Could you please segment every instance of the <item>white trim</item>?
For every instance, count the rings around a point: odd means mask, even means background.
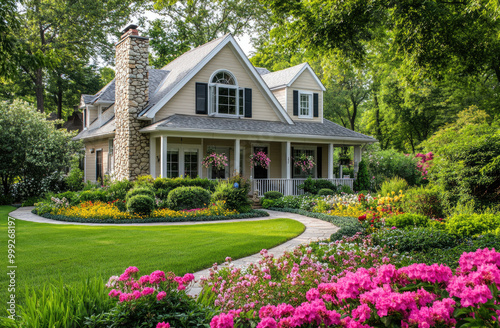
[[[215,71],[214,71],[210,77],[208,84],[212,84],[216,85],[219,83],[216,83],[212,82],[212,81],[216,74],[220,73],[221,72],[229,73],[233,78],[235,82],[235,84],[229,86],[235,86],[237,87],[239,85],[236,77],[230,70],[226,69],[219,69]],[[220,84],[223,85],[230,85],[228,84]]]
[[[333,171],[334,167],[333,160],[334,151],[334,147],[333,143],[329,143],[328,146],[328,179],[332,179],[334,178]]]
[[[241,173],[240,172],[240,162],[241,150],[240,139],[238,138],[235,139],[234,154],[234,167],[233,171],[237,174]]]
[[[255,153],[255,147],[267,147],[268,151],[267,155],[269,159],[270,157],[271,159],[271,150],[270,143],[253,143],[252,141],[251,146],[251,155]],[[271,178],[270,177],[271,165],[271,162],[268,166],[267,171],[267,179]],[[251,167],[251,172],[250,172],[252,177],[255,178],[254,171],[254,166]]]
[[[167,158],[168,160],[167,153],[167,136],[161,136],[160,138],[161,142],[160,151],[160,174],[162,178],[168,177],[167,176]]]
[[[150,175],[154,178],[156,178],[156,160],[157,162],[156,153],[156,137],[155,137],[152,135],[150,135]]]
[[[157,112],[178,92],[214,57],[230,42],[240,56],[241,61],[246,64],[247,69],[252,73],[254,78],[258,81],[261,87],[275,106],[282,118],[288,123],[293,125],[295,123],[292,120],[272,93],[271,91],[244,53],[235,40],[232,35],[229,34],[204,58],[180,81],[176,84],[174,88],[167,93],[161,100],[148,110],[145,116],[150,119],[154,118]]]
[[[313,119],[314,101],[313,92],[311,91],[297,90],[298,92],[298,118],[301,119]],[[302,94],[310,96],[309,97],[309,108],[308,115],[301,115],[301,96]]]
[[[320,80],[307,62],[306,62],[304,66],[296,75],[287,85],[287,87],[291,87],[291,86],[295,81],[306,69],[310,72],[317,83],[320,87],[322,91],[326,91],[326,89]]]

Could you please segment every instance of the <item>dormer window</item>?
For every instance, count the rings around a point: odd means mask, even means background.
[[[313,102],[313,94],[314,93],[310,92],[299,91],[299,118],[312,118],[313,116],[312,104]]]
[[[239,88],[236,79],[232,73],[226,70],[219,70],[214,73],[211,78],[209,84],[209,115],[228,116],[232,117],[237,116],[243,116],[244,112],[244,95],[245,93],[243,88]]]

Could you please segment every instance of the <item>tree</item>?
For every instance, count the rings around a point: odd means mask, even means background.
[[[60,177],[61,173],[68,165],[71,155],[81,148],[80,144],[72,141],[73,134],[67,132],[63,129],[59,130],[55,128],[56,121],[47,121],[44,114],[37,112],[36,108],[23,101],[17,100],[11,103],[4,101],[0,102],[0,178],[3,189],[3,195],[7,197],[11,195],[13,182],[18,182],[17,193],[23,192],[25,196],[39,195],[47,191],[47,186]]]
[[[90,58],[96,59],[112,60],[114,53],[114,48],[110,37],[119,35],[119,29],[138,8],[135,6],[143,1],[108,1],[104,0],[84,1],[27,0],[15,2],[20,11],[19,16],[20,26],[12,31],[16,38],[16,64],[29,78],[35,91],[37,108],[42,113],[45,109],[45,92],[47,71],[56,70],[61,70],[61,66],[69,67],[78,65],[82,60],[89,62]]]
[[[13,56],[15,45],[15,39],[12,30],[19,26],[19,22],[16,13],[16,2],[13,0],[4,0],[0,2],[0,76],[10,76],[15,69],[15,65],[13,63]]]
[[[234,37],[253,30],[263,18],[267,16],[267,11],[264,6],[260,4],[258,0],[219,0],[215,1],[205,0],[181,0],[177,1],[165,0],[157,0],[154,7],[163,18],[152,21],[147,34],[151,39],[150,44],[153,51],[151,62],[155,67],[160,68],[188,50],[206,43],[227,33],[231,33]]]
[[[447,125],[439,129],[430,139],[423,143],[424,151],[432,151],[435,156],[429,171],[430,182],[436,185],[441,189],[443,197],[449,209],[458,204],[471,204],[477,209],[492,207],[500,208],[500,129],[496,126],[491,124],[491,119],[485,112],[473,106],[459,113],[456,122]]]

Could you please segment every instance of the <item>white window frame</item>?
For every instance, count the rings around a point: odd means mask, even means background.
[[[313,118],[313,106],[314,108],[313,100],[314,102],[313,92],[307,91],[299,90],[298,101],[299,104],[297,105],[299,106],[298,111],[298,118],[311,119]],[[302,107],[301,106],[301,96],[303,95],[307,95],[309,98],[309,106],[308,115],[302,115],[301,112]]]
[[[193,144],[168,144],[166,151],[178,151],[179,161],[178,163],[179,167],[179,177],[185,177],[185,160],[184,156],[186,151],[191,151],[196,150],[198,153],[198,157],[197,166],[198,176],[202,176],[201,166],[202,156],[202,149],[201,145]],[[195,176],[190,178],[196,178]],[[168,176],[168,171],[167,174]]]
[[[110,138],[109,140],[108,138],[108,165],[107,169],[109,174],[113,174],[114,172],[114,155],[115,151],[114,146],[114,138]]]
[[[208,99],[209,115],[212,116],[234,118],[244,117],[244,108],[240,114],[240,91],[243,90],[243,106],[244,104],[244,99],[245,95],[244,88],[239,87],[238,82],[234,74],[230,71],[226,69],[222,69],[214,72],[210,77],[208,85]],[[221,88],[234,89],[236,92],[236,104],[235,108],[236,110],[236,114],[219,113],[219,89]],[[235,83],[234,85],[215,83],[212,82],[213,78],[219,73],[222,72],[231,75]],[[215,108],[213,108],[213,101],[212,88],[215,88]]]

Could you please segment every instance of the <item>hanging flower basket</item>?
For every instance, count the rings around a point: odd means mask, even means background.
[[[312,156],[306,156],[305,154],[301,154],[298,158],[294,158],[294,166],[299,168],[304,172],[306,172],[312,169],[316,164],[314,161],[314,157]]]
[[[214,167],[218,170],[221,170],[226,169],[224,168],[228,166],[228,160],[227,156],[223,153],[219,154],[215,152],[212,152],[207,154],[205,158],[203,159],[202,164],[205,168],[209,168],[210,166]]]
[[[250,165],[253,167],[257,167],[259,166],[267,170],[271,161],[269,157],[262,151],[260,151],[251,155],[250,156]]]

